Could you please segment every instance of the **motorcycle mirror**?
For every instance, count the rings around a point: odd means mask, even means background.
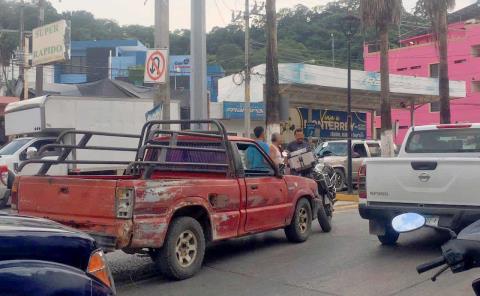
[[[404,233],[414,231],[423,227],[426,223],[426,218],[421,215],[414,213],[405,213],[407,214],[403,214],[396,217],[392,220],[392,226],[395,231],[399,233]]]

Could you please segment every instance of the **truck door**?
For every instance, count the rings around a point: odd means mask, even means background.
[[[291,206],[287,201],[288,193],[286,184],[283,178],[275,177],[275,170],[272,163],[268,157],[260,147],[253,143],[237,143],[237,147],[242,161],[242,165],[245,173],[246,195],[246,214],[245,231],[250,233],[284,226],[286,217]]]

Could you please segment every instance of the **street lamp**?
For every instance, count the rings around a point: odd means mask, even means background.
[[[352,168],[353,164],[352,157],[352,99],[351,72],[351,43],[353,38],[357,32],[360,24],[360,20],[356,17],[352,15],[347,15],[344,19],[344,33],[346,37],[347,41],[347,47],[348,69],[348,107],[347,105],[348,118],[347,122],[348,134],[347,148],[348,154],[348,174],[347,179],[348,187],[348,193],[351,194],[353,193],[353,173]]]

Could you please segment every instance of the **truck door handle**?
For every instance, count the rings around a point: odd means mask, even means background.
[[[432,171],[437,169],[438,163],[435,161],[415,161],[411,162],[412,169],[419,171],[419,170],[428,171]]]
[[[59,191],[60,193],[65,194],[69,194],[69,188],[67,187],[61,187]]]
[[[253,190],[257,190],[258,189],[258,185],[252,185],[249,187]]]

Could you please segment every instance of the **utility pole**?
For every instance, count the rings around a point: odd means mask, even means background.
[[[43,85],[44,81],[43,72],[43,66],[41,65],[37,65],[36,68],[36,77],[35,90],[35,94],[37,97],[43,95]],[[39,13],[38,26],[40,27],[44,25],[45,19],[45,0],[39,0]]]
[[[25,40],[24,27],[24,9],[25,5],[24,0],[21,0],[20,11],[20,23],[19,28],[20,26],[19,47],[19,55],[18,59],[19,63],[19,74],[18,81],[22,81],[24,84],[25,78],[24,80],[25,74],[25,68],[24,60],[25,62],[24,44]],[[22,100],[22,97],[20,97],[20,100]]]
[[[249,139],[251,132],[251,90],[250,86],[251,82],[250,57],[250,13],[249,0],[245,0],[245,10],[244,14],[245,22],[245,77],[244,81],[245,85],[245,104],[244,108],[245,126],[244,136]]]
[[[267,134],[269,137],[273,133],[280,133],[280,105],[279,82],[278,57],[277,23],[276,4],[276,0],[266,0],[266,32],[267,46],[266,69],[266,87],[265,91],[266,105],[266,118]]]
[[[191,46],[192,66],[190,84],[191,88],[190,95],[190,118],[194,120],[203,120],[208,119],[207,76],[206,35],[206,5],[205,0],[191,0]]]
[[[155,0],[155,48],[160,49],[169,49],[170,45],[169,37],[169,0]],[[166,68],[166,80],[164,84],[160,84],[158,88],[158,92],[154,99],[154,106],[163,105],[163,120],[170,120],[170,79],[169,66],[167,63]]]

